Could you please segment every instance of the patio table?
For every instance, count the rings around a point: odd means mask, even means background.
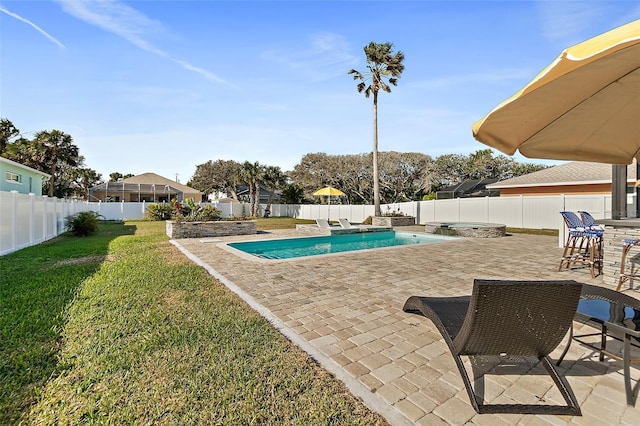
[[[557,363],[559,365],[569,348],[571,341],[575,340],[600,352],[599,360],[603,361],[605,355],[623,361],[624,378],[627,404],[634,405],[634,394],[630,374],[630,363],[640,362],[640,358],[631,358],[631,347],[638,347],[637,343],[640,338],[640,300],[620,292],[598,286],[583,284],[583,289],[576,313],[573,320],[600,329],[598,333],[575,335],[570,328],[570,338],[568,344]],[[623,345],[622,356],[607,349],[607,341],[608,337],[621,341]],[[580,338],[597,335],[601,338],[599,347]]]

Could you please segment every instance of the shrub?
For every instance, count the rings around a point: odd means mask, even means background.
[[[387,211],[381,214],[382,217],[402,217],[406,216],[398,207],[398,210],[396,211],[392,210],[390,206],[387,206]]]
[[[149,204],[146,209],[145,215],[148,219],[153,220],[169,220],[172,216],[172,206],[163,202],[162,204]]]
[[[196,204],[193,200],[188,200],[184,203],[173,200],[169,204],[165,203],[161,204],[150,204],[147,208],[146,217],[152,220],[166,220],[171,219],[177,221],[217,221],[222,219],[222,212],[218,209],[210,205],[200,206]]]
[[[198,216],[200,221],[213,221],[220,220],[222,215],[221,210],[209,205],[199,207],[198,212]]]
[[[97,232],[100,219],[104,217],[93,211],[87,211],[85,212],[81,212],[66,218],[66,222],[65,229],[74,235],[80,237],[88,236]]]

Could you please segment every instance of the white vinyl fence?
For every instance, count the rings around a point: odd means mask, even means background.
[[[54,198],[36,196],[33,194],[20,194],[15,191],[9,192],[0,191],[0,256],[23,248],[37,244],[55,237],[64,231],[66,217],[82,211],[93,210],[87,203]]]
[[[566,210],[572,211],[587,210],[597,219],[611,218],[611,195],[561,195],[552,196],[489,197],[407,202],[380,206],[382,213],[399,212],[416,217],[416,224],[424,224],[428,222],[480,222],[504,224],[508,227],[539,229],[559,229],[559,246],[565,243],[565,227],[559,212]],[[65,218],[78,212],[90,210],[97,212],[107,220],[142,219],[149,203],[125,202],[108,203],[71,201],[0,191],[0,256],[52,238],[64,232]],[[335,221],[340,218],[345,218],[354,223],[360,223],[374,214],[374,207],[370,205],[315,204],[311,205],[282,205],[274,204],[271,208],[271,217],[291,217],[307,219],[326,218]],[[249,214],[249,204],[231,203],[208,203],[221,210],[224,218]],[[635,216],[635,194],[628,194],[628,216]],[[260,205],[260,216],[264,214],[265,205]]]

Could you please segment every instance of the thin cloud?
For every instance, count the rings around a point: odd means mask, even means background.
[[[4,7],[0,5],[0,11],[18,20],[27,24],[43,35],[49,40],[64,50],[66,47],[61,42],[38,26],[32,22],[27,19],[20,16],[8,10]]]
[[[56,0],[65,12],[83,21],[121,37],[140,49],[167,59],[179,65],[186,70],[198,73],[207,79],[221,84],[230,85],[227,81],[211,72],[196,66],[186,61],[173,56],[149,42],[145,37],[152,33],[162,31],[162,24],[150,18],[118,0],[101,0],[89,2],[78,0]]]
[[[282,64],[305,75],[313,81],[321,81],[326,80],[338,75],[343,75],[349,68],[355,66],[359,59],[354,55],[350,53],[349,45],[341,35],[330,33],[323,33],[312,37],[308,48],[298,51],[273,50],[267,51],[262,54],[263,59]]]
[[[582,2],[564,1],[542,1],[537,4],[541,14],[543,35],[552,42],[564,47],[575,44],[582,41],[584,32],[606,12],[606,4],[598,2],[589,2],[587,6]]]
[[[483,83],[501,83],[510,80],[524,80],[532,78],[535,73],[527,69],[503,69],[489,72],[454,75],[413,82],[409,85],[414,88],[438,90],[448,89],[452,87],[457,87],[464,85]]]

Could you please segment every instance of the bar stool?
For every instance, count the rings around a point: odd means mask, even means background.
[[[631,270],[629,274],[625,272],[625,268],[626,258],[631,248],[636,247],[640,247],[640,239],[624,239],[623,242],[624,247],[623,248],[620,269],[620,274],[618,284],[616,291],[620,291],[622,284],[626,281],[635,278],[640,278],[640,272],[633,273],[633,266],[631,266]]]
[[[598,274],[602,274],[602,238],[604,231],[601,229],[589,229],[574,212],[566,211],[562,211],[561,214],[568,229],[567,239],[559,266],[558,271],[561,271],[563,266],[570,268],[572,264],[578,263],[589,266],[592,278],[595,278],[597,268]]]

